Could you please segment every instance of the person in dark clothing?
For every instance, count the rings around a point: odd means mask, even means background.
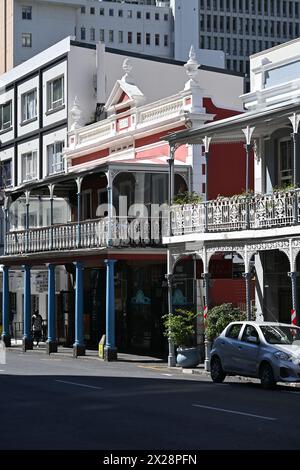
[[[43,319],[41,315],[36,310],[32,317],[32,323],[33,337],[33,341],[36,341],[36,346],[39,347],[39,342],[41,341],[42,333],[42,325]]]

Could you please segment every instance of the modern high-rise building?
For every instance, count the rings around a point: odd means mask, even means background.
[[[300,4],[299,0],[200,0],[195,2],[199,9],[197,13],[198,23],[197,28],[199,36],[199,47],[202,48],[223,50],[226,54],[226,68],[241,72],[249,75],[249,55],[259,52],[298,37],[299,33],[300,18],[299,14]],[[175,5],[181,3],[181,12],[185,2],[173,0]]]

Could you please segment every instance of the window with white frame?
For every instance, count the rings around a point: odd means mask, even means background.
[[[25,182],[33,180],[37,178],[37,152],[35,151],[30,151],[32,152],[28,152],[21,155],[22,163],[22,182]]]
[[[11,171],[12,165],[12,161],[13,160],[9,159],[1,162],[0,167],[0,187],[2,188],[6,188],[11,186],[12,184],[12,176]]]
[[[22,33],[22,47],[32,47],[32,34],[30,33]]]
[[[7,103],[0,105],[0,131],[4,131],[10,129],[12,125],[12,101],[7,102]]]
[[[29,6],[25,5],[27,6],[22,6],[22,19],[25,20],[32,20],[32,6]]]
[[[58,108],[59,108],[64,105],[64,78],[63,76],[53,79],[47,83],[47,111],[53,111]]]
[[[21,98],[22,118],[22,123],[28,121],[37,117],[37,90],[35,89],[23,94]]]
[[[47,155],[48,171],[48,175],[58,173],[63,171],[63,155],[64,141],[57,141],[47,146]]]

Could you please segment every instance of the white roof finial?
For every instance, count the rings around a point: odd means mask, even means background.
[[[133,84],[133,79],[131,75],[131,72],[133,68],[132,64],[129,58],[126,58],[124,61],[122,66],[123,70],[125,73],[122,78],[121,80],[124,82],[131,84]]]
[[[75,97],[73,105],[73,106],[70,111],[70,114],[73,120],[73,123],[71,127],[71,130],[74,130],[80,127],[80,124],[82,113],[79,103],[78,97],[76,95]]]
[[[190,86],[195,85],[199,85],[197,80],[198,70],[199,64],[196,57],[195,49],[193,45],[192,44],[190,50],[189,55],[189,59],[186,64],[184,64],[185,69],[187,74],[189,78],[189,80],[186,84],[186,88],[190,88]]]

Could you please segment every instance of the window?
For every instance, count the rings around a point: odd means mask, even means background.
[[[24,182],[32,180],[37,178],[37,151],[32,151],[34,152],[30,152],[22,154],[21,159],[22,157],[22,181]]]
[[[128,44],[132,44],[132,32],[128,32]]]
[[[12,165],[12,161],[11,159],[9,160],[5,160],[1,162],[0,171],[0,187],[2,188],[6,188],[12,185],[12,178],[11,171]]]
[[[99,38],[100,42],[105,42],[105,36],[104,29],[100,29],[99,34]]]
[[[86,191],[82,191],[82,220],[91,219],[92,217],[92,191],[90,190],[84,190]]]
[[[114,9],[109,9],[109,16],[112,16],[110,17],[114,16]]]
[[[90,39],[91,41],[95,41],[95,28],[90,28]]]
[[[151,18],[150,12],[146,12],[146,19],[148,20],[152,19]]]
[[[166,35],[168,34],[164,35],[164,46],[167,47],[168,47],[169,43],[168,35]]]
[[[248,342],[248,338],[251,337],[255,337],[258,343],[259,339],[258,333],[255,327],[251,325],[246,325],[242,336],[241,340],[245,342]]]
[[[123,17],[123,10],[118,10],[118,15],[119,17]]]
[[[168,15],[166,12],[164,15],[164,21],[168,21]]]
[[[81,14],[85,14],[86,13],[86,9],[85,6],[82,6],[81,9]]]
[[[94,7],[90,7],[90,14],[93,15],[95,14],[95,8]]]
[[[226,332],[226,337],[233,339],[238,339],[239,334],[242,327],[242,324],[232,324]]]
[[[64,141],[58,141],[47,146],[47,153],[48,171],[48,175],[58,173],[63,171],[63,153]]]
[[[290,138],[284,138],[279,140],[278,159],[279,170],[278,179],[278,187],[284,187],[292,183],[292,143]]]
[[[81,40],[85,40],[86,38],[86,31],[85,27],[81,27]]]
[[[137,16],[136,14],[137,18],[137,19],[141,19],[141,11],[137,11]]]
[[[22,19],[25,20],[32,20],[32,6],[22,6]]]
[[[155,13],[155,19],[157,22],[160,18],[159,13]]]
[[[30,33],[22,33],[22,47],[32,47],[32,34]]]
[[[51,111],[63,106],[64,102],[64,77],[62,76],[60,77],[55,79],[47,83],[47,111]]]
[[[118,33],[118,37],[119,43],[123,43],[123,31],[119,31]]]
[[[265,72],[265,88],[278,85],[284,83],[294,80],[298,79],[299,75],[300,67],[300,60],[278,67],[269,70]]]
[[[109,30],[109,42],[112,43],[114,42],[114,32],[113,30]]]
[[[22,123],[32,119],[36,118],[37,114],[37,90],[35,89],[22,95],[21,100],[22,118],[21,116]]]
[[[137,34],[136,38],[137,44],[139,44],[140,46],[141,42],[141,32],[137,32]]]
[[[12,124],[12,101],[10,101],[2,105],[0,105],[0,131],[3,131],[11,128]]]
[[[155,46],[159,46],[160,44],[160,35],[159,34],[155,34]]]
[[[128,18],[132,18],[132,10],[128,10],[127,12],[127,16]]]
[[[99,16],[104,16],[105,12],[104,8],[100,8],[99,14],[101,15]]]
[[[146,45],[150,45],[151,43],[151,38],[150,33],[146,33]]]

